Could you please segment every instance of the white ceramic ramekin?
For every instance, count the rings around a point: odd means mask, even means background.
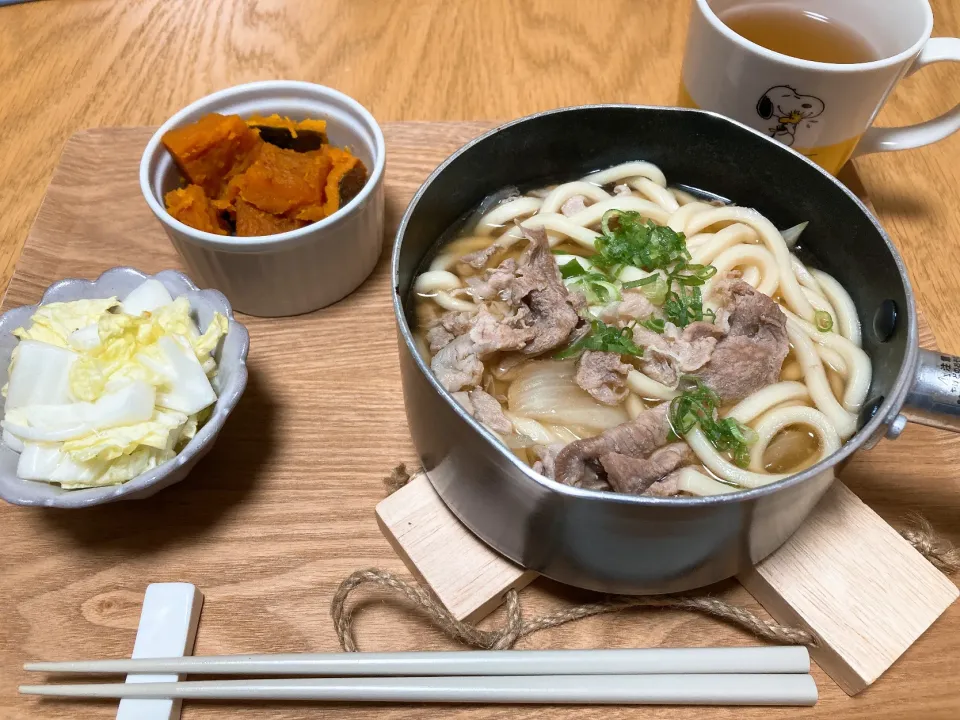
[[[315,84],[293,81],[267,81],[241,85],[209,95],[183,109],[163,124],[147,144],[140,165],[140,185],[147,203],[161,223],[195,279],[224,293],[237,311],[257,316],[272,317],[294,315],[312,311],[340,300],[359,286],[372,272],[383,246],[383,177],[385,162],[384,135],[371,114],[354,100],[337,91]],[[277,235],[252,238],[222,236],[196,230],[172,218],[165,209],[163,194],[180,185],[180,174],[161,142],[164,132],[191,123],[210,112],[246,116],[278,113],[299,120],[307,117],[327,120],[327,131],[331,144],[348,147],[365,163],[370,175],[360,193],[334,215],[306,227]]]

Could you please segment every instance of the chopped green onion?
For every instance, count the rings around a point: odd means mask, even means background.
[[[662,319],[652,317],[638,323],[642,326],[654,332],[661,334],[665,331],[665,321]]]
[[[663,308],[666,318],[676,326],[682,328],[694,322],[704,320],[705,315],[712,315],[712,311],[704,311],[702,304],[702,295],[699,287],[692,287],[680,285],[677,290],[668,292]]]
[[[681,261],[670,274],[671,278],[682,285],[693,286],[700,286],[715,275],[717,271],[716,267],[711,265],[693,264],[686,264]]]
[[[671,289],[667,294],[663,305],[665,315],[669,321],[682,328],[696,321],[701,321],[707,318],[715,321],[715,314],[711,309],[704,310],[700,286],[716,274],[716,269],[713,265],[687,264],[681,260],[668,275],[668,282],[672,286],[673,282],[677,283],[678,287],[676,291]]]
[[[640,288],[645,297],[656,305],[662,305],[666,299],[669,289],[668,281],[664,279],[660,273],[655,273],[650,276],[633,281],[623,282],[622,287],[626,289]]]
[[[815,312],[814,320],[816,328],[821,332],[828,332],[832,330],[833,326],[833,319],[829,312],[820,310]]]
[[[597,265],[608,268],[620,265],[630,265],[648,271],[665,268],[679,260],[688,261],[691,257],[686,248],[684,235],[666,226],[660,226],[648,220],[644,221],[639,213],[631,211],[608,210],[601,219],[602,236],[595,243],[598,254],[590,259]]]
[[[657,272],[646,277],[632,281],[629,281],[622,283],[623,289],[632,289],[648,285],[657,281],[660,277]]]
[[[669,289],[669,280],[665,280],[659,276],[656,282],[642,288],[643,293],[654,305],[662,306],[666,300]]]
[[[590,291],[586,294],[589,304],[608,303],[621,299],[621,295],[619,289],[611,282],[604,280],[594,280],[589,283]]]
[[[690,263],[691,256],[686,247],[685,236],[666,226],[661,226],[643,218],[638,212],[612,209],[604,213],[601,222],[602,235],[595,242],[597,254],[590,258],[592,263],[616,276],[623,267],[633,267],[648,272],[664,270],[663,274],[655,273],[643,278],[621,283],[624,290],[639,288],[652,303],[663,306],[666,319],[681,328],[706,318],[715,319],[715,315],[711,310],[703,308],[703,297],[699,288],[717,274],[716,266]]]
[[[576,260],[572,260],[560,266],[559,267],[562,279],[585,275],[588,271]]]
[[[601,219],[601,229],[604,236],[610,236],[614,234],[614,230],[610,229],[610,221],[619,218],[621,211],[612,208],[604,213]]]
[[[620,299],[621,295],[617,286],[601,273],[593,272],[585,272],[579,275],[575,274],[564,280],[565,285],[582,293],[589,304],[605,304]]]
[[[643,349],[634,343],[631,327],[619,328],[608,325],[598,320],[592,320],[590,333],[574,343],[556,355],[556,359],[565,359],[577,356],[585,350],[590,350],[611,352],[639,357],[643,356]]]
[[[590,304],[604,304],[617,300],[621,297],[619,289],[608,276],[600,272],[587,270],[578,260],[574,259],[559,266],[560,273],[567,287],[581,292]]]
[[[732,418],[718,418],[718,412],[721,402],[720,397],[698,379],[693,379],[693,385],[671,401],[669,412],[669,419],[673,435],[680,439],[698,425],[711,444],[721,453],[728,452],[738,466],[745,467],[749,464],[750,458],[749,446],[757,441],[757,434],[753,429]]]

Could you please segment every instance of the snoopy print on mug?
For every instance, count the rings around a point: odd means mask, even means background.
[[[762,119],[772,121],[772,125],[767,129],[771,136],[787,146],[793,146],[800,126],[810,127],[824,111],[825,107],[823,101],[813,95],[802,95],[792,87],[784,85],[778,85],[767,90],[757,103],[756,110]]]

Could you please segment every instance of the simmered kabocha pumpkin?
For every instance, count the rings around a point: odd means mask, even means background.
[[[300,210],[310,206],[322,204],[325,183],[332,166],[331,160],[323,150],[302,153],[265,144],[254,163],[236,180],[240,198],[265,212],[277,215],[288,215],[294,218]]]
[[[184,188],[173,190],[166,194],[165,199],[168,211],[174,218],[187,225],[196,229],[220,235],[228,235],[227,226],[201,186],[191,184]]]
[[[367,169],[348,149],[328,145],[325,121],[311,119],[296,121],[277,115],[266,117],[255,116],[245,121],[241,117],[210,114],[191,125],[168,132],[162,140],[189,185],[166,195],[167,209],[174,217],[196,229],[226,235],[235,227],[237,236],[271,235],[296,229],[330,216],[357,195],[367,180]]]
[[[266,142],[281,148],[302,152],[318,150],[328,143],[326,132],[326,121],[308,119],[297,121],[275,114],[268,117],[254,116],[246,121],[248,126],[258,131],[262,139]]]
[[[332,162],[332,169],[327,177],[324,199],[324,209],[325,215],[331,215],[355,197],[366,182],[367,170],[361,161],[346,150],[328,146],[324,149]]]
[[[276,234],[300,228],[308,224],[304,221],[268,213],[241,199],[237,199],[235,207],[235,215],[236,235],[251,237]]]
[[[208,114],[193,124],[167,132],[161,139],[186,180],[191,184],[200,186],[210,199],[218,197],[229,179],[245,170],[253,161],[263,143],[258,134],[253,130],[238,116],[227,116],[216,114]]]

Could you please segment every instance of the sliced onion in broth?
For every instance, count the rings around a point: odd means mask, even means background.
[[[629,417],[623,406],[608,406],[598,402],[575,383],[575,363],[571,361],[546,361],[532,361],[523,367],[512,382],[508,391],[508,409],[513,413],[547,423],[591,430],[597,433],[628,421]]]

